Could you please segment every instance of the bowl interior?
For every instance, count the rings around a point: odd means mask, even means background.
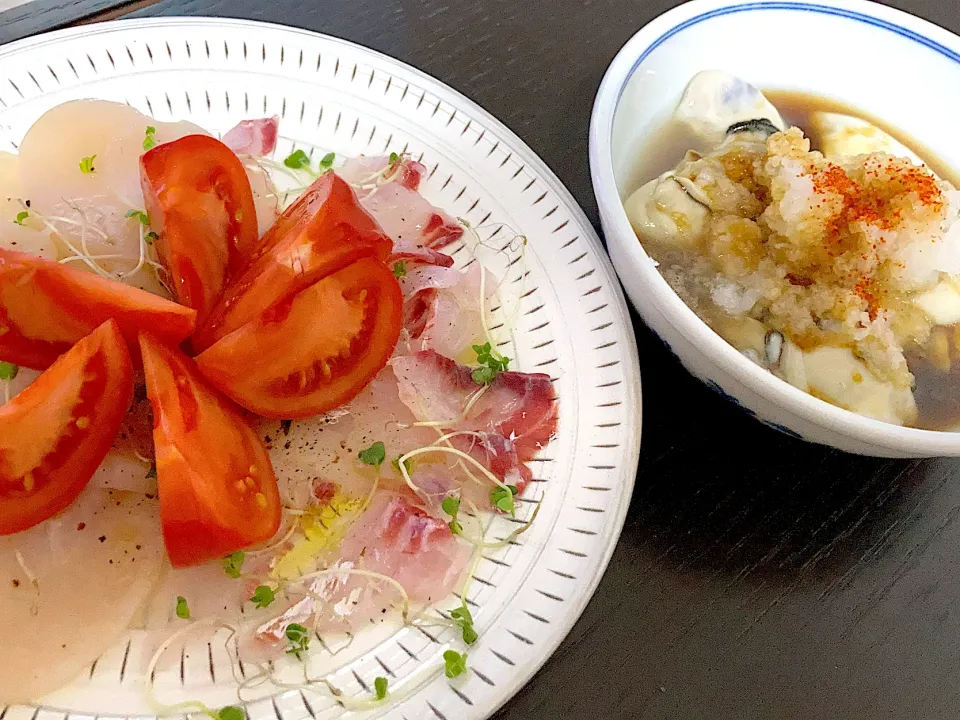
[[[630,42],[638,57],[615,110],[612,139],[613,171],[621,199],[651,178],[639,176],[640,161],[674,109],[688,80],[700,70],[719,69],[739,76],[763,89],[801,90],[837,100],[883,120],[912,137],[954,170],[960,169],[960,150],[952,120],[960,115],[960,94],[949,90],[960,86],[960,55],[956,51],[956,36],[876,4],[848,1],[831,6],[789,2],[729,3],[692,3],[656,21]]]

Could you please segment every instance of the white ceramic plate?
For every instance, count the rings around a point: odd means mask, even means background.
[[[405,700],[369,714],[390,718],[476,718],[489,716],[534,674],[573,625],[597,585],[620,532],[636,472],[640,431],[640,381],[635,342],[620,287],[593,229],[568,192],[538,157],[498,121],[447,86],[395,60],[343,41],[293,29],[241,21],[201,19],[154,19],[118,22],[56,32],[0,48],[0,149],[13,150],[31,123],[47,109],[69,99],[92,97],[123,101],[162,120],[185,119],[221,132],[241,119],[275,114],[281,117],[278,158],[295,146],[354,154],[408,151],[431,172],[423,192],[436,204],[480,227],[483,238],[508,247],[491,257],[521,301],[519,319],[510,350],[522,370],[550,373],[560,398],[560,433],[533,464],[536,479],[518,517],[528,517],[536,501],[542,506],[536,523],[514,544],[485,555],[468,592],[481,638],[470,650],[470,673],[454,682],[423,669],[436,666],[453,632],[407,627],[359,640],[326,661],[339,688],[367,699],[376,676],[388,676],[392,692],[416,683],[416,691]],[[88,675],[31,707],[0,709],[2,720],[50,720],[102,715],[139,716],[152,714],[144,693],[142,633],[135,631],[93,665]],[[222,641],[187,644],[178,667],[156,674],[155,693],[165,702],[200,700],[214,707],[237,703],[237,681]],[[324,691],[261,688],[246,708],[251,719],[335,718],[348,713]],[[523,263],[506,233],[498,234],[501,222],[530,239]],[[517,526],[498,517],[489,533],[501,538]],[[329,655],[338,649],[314,642],[311,653]]]

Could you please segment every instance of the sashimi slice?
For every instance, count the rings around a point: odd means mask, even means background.
[[[556,433],[558,421],[556,395],[548,375],[508,371],[501,373],[476,397],[481,388],[472,378],[472,369],[432,351],[423,351],[410,355],[393,358],[390,363],[398,379],[400,397],[419,420],[444,421],[444,428],[496,434],[510,440],[522,460],[530,460]],[[472,402],[468,413],[464,414],[468,404]]]
[[[3,670],[0,674],[0,703],[31,702],[71,681],[120,638],[148,598],[164,558],[157,503],[141,494],[99,489],[91,484],[76,502],[59,515],[27,531],[0,539],[0,627],[0,655],[3,659]]]
[[[395,251],[413,252],[417,249],[428,248],[440,251],[463,236],[463,227],[443,210],[434,206],[417,192],[421,178],[426,174],[422,164],[411,161],[401,161],[400,167],[388,176],[388,181],[378,180],[389,167],[389,158],[385,156],[375,157],[363,157],[349,160],[337,171],[343,178],[354,185],[363,206],[371,213],[395,244]]]
[[[248,120],[243,120],[223,135],[222,142],[237,154],[247,154],[257,156],[268,156],[275,150],[278,135],[279,119],[276,115],[272,117]]]

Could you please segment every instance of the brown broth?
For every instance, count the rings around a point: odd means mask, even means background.
[[[817,111],[840,113],[860,118],[878,127],[912,150],[934,173],[960,188],[960,172],[941,161],[920,142],[882,120],[839,101],[809,93],[774,89],[767,89],[762,92],[779,111],[787,126],[799,126],[810,139],[812,150],[820,148],[820,140],[811,129],[810,116]],[[953,359],[950,370],[945,372],[937,367],[919,351],[907,350],[906,355],[908,365],[916,377],[915,398],[919,413],[915,427],[936,430],[960,430],[960,324],[950,334],[958,340],[950,350]],[[702,145],[684,125],[671,121],[656,134],[656,142],[649,145],[631,172],[626,187],[631,192],[653,178],[675,167],[686,151],[691,149],[704,153],[711,149]]]

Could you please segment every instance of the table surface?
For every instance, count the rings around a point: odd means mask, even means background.
[[[636,490],[621,540],[597,593],[565,642],[540,672],[496,717],[500,720],[539,718],[708,718],[718,720],[849,718],[947,718],[960,716],[960,465],[957,460],[893,461],[855,457],[786,438],[751,420],[692,379],[635,318],[644,384],[644,432]],[[146,8],[140,3],[112,10],[112,15],[206,15],[248,18],[287,24],[346,38],[410,63],[460,90],[507,124],[551,166],[600,229],[588,169],[587,138],[591,105],[605,68],[630,34],[676,2],[661,0],[340,0],[163,0]],[[0,18],[0,42],[41,31],[116,4],[118,0],[36,0],[36,9]],[[926,0],[888,2],[960,33],[960,6]]]

